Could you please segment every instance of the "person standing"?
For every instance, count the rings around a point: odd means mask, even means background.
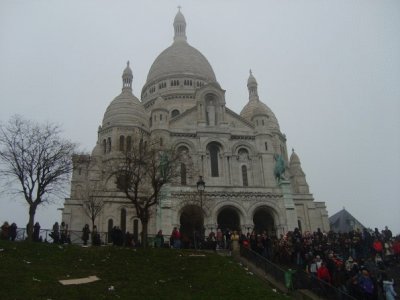
[[[86,223],[82,230],[82,239],[85,246],[86,246],[89,239],[90,233],[89,225],[87,224]]]
[[[8,240],[9,238],[9,224],[6,220],[1,227],[1,239]]]
[[[175,226],[172,232],[171,237],[173,244],[173,248],[177,249],[181,248],[181,235],[179,229],[176,227]]]
[[[239,253],[239,248],[240,250],[239,243],[239,233],[238,235],[237,231],[233,231],[232,236],[231,234],[232,250],[231,248],[233,256],[234,255],[238,255]]]
[[[17,227],[16,223],[12,223],[9,230],[9,237],[11,241],[15,241],[17,234]]]
[[[156,248],[162,248],[164,245],[164,237],[162,231],[163,230],[159,230],[155,238],[154,244]]]
[[[40,230],[41,226],[40,226],[39,222],[36,222],[34,226],[33,235],[33,240],[36,242],[40,241]]]
[[[53,243],[58,243],[60,239],[60,235],[59,226],[58,222],[55,222],[52,228],[52,232],[50,236],[52,237],[53,241]]]

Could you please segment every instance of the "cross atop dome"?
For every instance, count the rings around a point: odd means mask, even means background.
[[[173,25],[174,27],[174,33],[175,33],[174,37],[174,41],[185,41],[187,40],[186,35],[186,22],[184,17],[181,11],[181,6],[178,6],[178,11],[175,17]]]

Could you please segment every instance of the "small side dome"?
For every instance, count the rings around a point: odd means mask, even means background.
[[[260,115],[266,116],[269,120],[270,128],[275,129],[280,129],[279,124],[276,117],[272,111],[267,105],[260,101],[249,101],[245,106],[240,113],[240,116],[251,122],[253,122],[252,120],[255,116]]]
[[[259,100],[258,91],[258,85],[256,80],[252,73],[251,69],[247,83],[249,95],[249,102],[245,105],[240,114],[242,117],[251,122],[253,122],[253,118],[256,116],[263,116],[267,117],[269,126],[271,129],[275,129],[279,130],[279,125],[277,119],[271,109],[265,104]]]
[[[146,117],[146,113],[144,108],[140,101],[131,93],[124,91],[112,101],[105,112],[103,120],[102,127],[105,128],[112,126],[132,126],[147,127],[148,122]]]
[[[132,94],[131,84],[132,82],[132,71],[129,66],[129,61],[122,75],[123,83],[122,93],[115,98],[110,104],[107,108],[103,118],[102,128],[107,128],[113,126],[136,126],[148,128],[148,122],[143,104]]]
[[[294,149],[292,149],[292,153],[290,157],[290,165],[299,164],[300,164],[300,160],[298,156],[295,152]]]

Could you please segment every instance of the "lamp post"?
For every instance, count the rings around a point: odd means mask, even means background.
[[[199,180],[197,182],[197,190],[199,194],[200,198],[200,205],[202,217],[202,221],[204,222],[203,209],[203,195],[205,188],[205,183],[202,176],[199,176]],[[204,233],[203,224],[201,224],[201,236],[202,234],[204,239]],[[195,237],[195,247],[197,250],[197,245],[196,234]]]

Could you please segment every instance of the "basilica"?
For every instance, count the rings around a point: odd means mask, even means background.
[[[279,236],[298,227],[302,231],[329,230],[329,223],[325,203],[314,201],[298,156],[292,149],[289,158],[285,135],[281,131],[277,118],[258,93],[258,84],[251,70],[247,81],[248,101],[239,114],[228,108],[229,100],[225,98],[225,91],[220,85],[211,65],[203,54],[188,43],[186,33],[186,21],[182,12],[178,11],[173,22],[174,34],[172,45],[160,53],[151,66],[139,100],[132,92],[133,73],[128,63],[122,74],[122,91],[107,107],[97,133],[97,143],[90,155],[74,155],[70,197],[65,200],[61,219],[73,230],[79,231],[90,219],[84,210],[84,204],[87,199],[86,189],[92,182],[101,183],[102,191],[100,197],[104,204],[95,221],[99,232],[109,232],[115,226],[119,226],[123,231],[132,233],[137,237],[141,231],[141,223],[132,204],[118,188],[115,181],[109,180],[104,167],[106,161],[116,153],[126,150],[133,141],[132,136],[137,131],[143,132],[183,153],[184,157],[180,163],[180,176],[178,180],[164,186],[158,204],[153,207],[148,229],[149,234],[154,234],[161,230],[168,235],[174,227],[181,228],[181,232],[188,235],[201,228],[207,233],[218,228],[245,231],[266,231],[271,235]],[[277,174],[278,161],[282,161],[283,169]]]

